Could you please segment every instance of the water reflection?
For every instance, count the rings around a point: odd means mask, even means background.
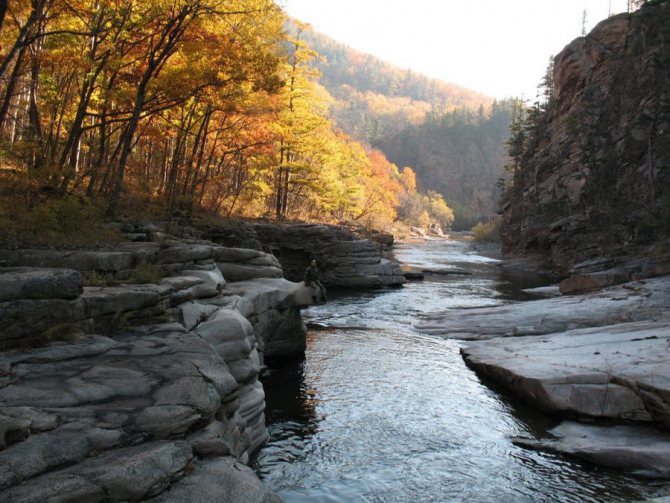
[[[462,245],[429,244],[424,247],[406,247],[398,252],[421,265],[422,255],[431,266],[442,266],[439,246],[454,261],[476,273],[471,276],[432,276],[422,283],[411,283],[404,288],[364,294],[342,293],[327,305],[306,311],[305,318],[330,328],[309,333],[306,360],[275,369],[265,379],[271,440],[256,458],[255,468],[268,485],[289,502],[516,501],[633,501],[643,499],[653,488],[649,483],[551,454],[524,450],[511,443],[510,436],[542,434],[554,424],[553,420],[491,386],[465,367],[459,352],[460,342],[439,339],[416,333],[411,326],[418,315],[450,307],[466,307],[501,304],[518,297],[522,286],[503,276],[495,261],[469,254]]]

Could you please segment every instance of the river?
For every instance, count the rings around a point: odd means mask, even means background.
[[[643,500],[657,491],[662,485],[558,455],[527,450],[511,444],[510,437],[522,435],[542,435],[557,423],[481,379],[465,365],[459,353],[460,342],[423,335],[412,328],[422,315],[449,307],[470,308],[530,299],[521,289],[541,285],[545,278],[503,272],[495,260],[472,252],[465,241],[448,240],[396,246],[395,255],[402,262],[420,269],[465,271],[470,275],[428,274],[423,282],[411,282],[401,288],[368,292],[341,292],[332,296],[328,304],[302,311],[310,327],[305,360],[283,363],[281,367],[272,367],[263,379],[266,392],[269,442],[254,459],[254,468],[268,486],[288,502],[547,502],[626,502]]]

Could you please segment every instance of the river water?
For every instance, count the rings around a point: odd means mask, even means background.
[[[660,490],[661,484],[596,467],[559,455],[526,450],[511,444],[510,436],[541,436],[557,423],[482,380],[465,365],[459,353],[460,342],[423,335],[412,328],[422,315],[449,307],[466,308],[527,300],[521,289],[541,285],[544,277],[502,272],[496,261],[469,251],[467,242],[450,240],[398,246],[395,252],[397,259],[419,269],[468,271],[471,275],[428,274],[423,282],[410,282],[402,288],[370,292],[342,292],[332,297],[328,304],[302,311],[310,327],[304,361],[284,362],[281,367],[272,367],[263,379],[266,392],[268,428],[271,438],[254,460],[254,468],[268,486],[288,502],[547,502],[626,502],[643,500]]]

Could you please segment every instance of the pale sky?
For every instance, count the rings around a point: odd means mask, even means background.
[[[522,95],[530,99],[535,97],[535,89],[546,69],[550,55],[556,55],[574,38],[581,35],[583,10],[587,11],[587,32],[607,15],[611,5],[611,13],[625,12],[627,0],[278,0],[288,14],[311,25],[317,30],[362,52],[369,53],[395,65],[461,85],[497,98]]]

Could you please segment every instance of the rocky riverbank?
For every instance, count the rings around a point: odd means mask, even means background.
[[[639,473],[670,478],[668,459],[668,434],[663,431],[670,431],[670,276],[663,276],[646,280],[631,282],[580,295],[560,295],[557,288],[551,291],[559,296],[496,307],[464,310],[452,310],[426,317],[419,328],[427,333],[469,341],[462,346],[461,352],[468,365],[487,378],[505,386],[508,390],[538,408],[562,418],[584,421],[612,421],[650,425],[643,428],[623,427],[625,435],[616,442],[608,426],[583,427],[569,422],[550,433],[550,439],[515,439],[520,445],[566,452],[599,464],[632,469]]]
[[[213,241],[228,246],[243,246],[271,252],[279,260],[286,278],[293,281],[302,281],[306,266],[312,258],[317,261],[321,274],[321,280],[327,287],[370,288],[402,285],[406,280],[404,274],[399,265],[390,255],[394,237],[388,234],[355,232],[349,229],[330,225],[294,223],[281,224],[262,222],[225,221],[203,228],[204,235]]]
[[[299,254],[301,262],[285,262],[297,272],[313,254],[330,266],[329,283],[366,287],[404,282],[396,262],[382,257],[381,244],[356,238],[325,226],[274,227],[272,246],[246,241],[252,248],[224,246],[204,239],[195,228],[172,235],[156,225],[114,224],[128,240],[106,250],[0,250],[0,346],[0,494],[3,500],[16,502],[77,501],[277,501],[245,464],[266,439],[264,390],[258,378],[265,360],[295,357],[304,353],[306,330],[299,311],[312,303],[311,289],[283,278],[283,263],[262,248]]]

